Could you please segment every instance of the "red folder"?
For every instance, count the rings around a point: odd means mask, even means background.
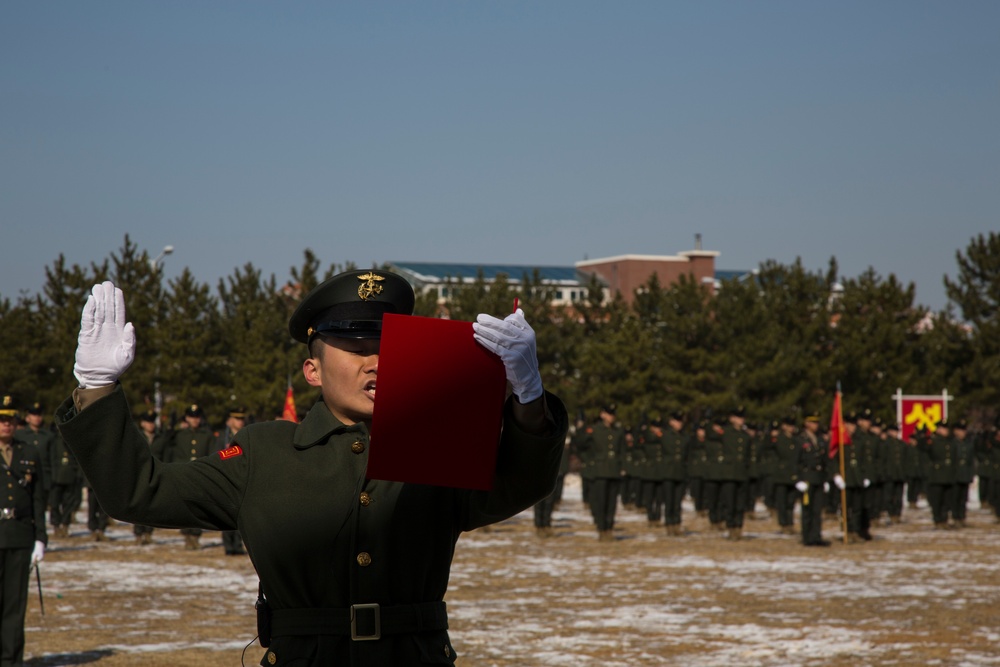
[[[367,478],[449,487],[488,490],[492,488],[506,389],[505,370],[499,358],[475,342],[471,322],[402,315],[386,314],[383,318],[376,396],[373,412]]]

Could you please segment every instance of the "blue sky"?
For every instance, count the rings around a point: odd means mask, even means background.
[[[404,260],[560,265],[615,254],[671,254],[692,248],[698,232],[723,269],[749,269],[768,259],[822,270],[835,255],[845,278],[869,268],[917,285],[917,301],[936,309],[946,304],[941,276],[956,273],[955,256],[975,235],[1000,230],[1000,2],[598,2],[543,2],[0,2],[0,219],[6,251],[0,265],[0,296],[40,291],[45,269],[61,254],[81,266],[104,259],[121,246],[125,233],[154,256],[168,243],[176,250],[164,263],[169,278],[186,266],[210,286],[248,262],[283,282],[309,247],[326,263]]]

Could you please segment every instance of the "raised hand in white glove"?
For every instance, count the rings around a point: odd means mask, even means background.
[[[44,559],[45,549],[45,544],[41,541],[35,541],[30,561],[30,567],[32,567]]]
[[[474,337],[479,344],[500,357],[505,367],[506,375],[519,402],[523,404],[528,403],[540,397],[543,393],[536,352],[535,333],[525,320],[523,312],[520,308],[502,320],[487,314],[479,314],[473,325]]]
[[[110,282],[106,281],[99,285],[95,285],[83,309],[74,372],[81,388],[91,388],[115,383],[133,361],[135,352],[135,334],[133,325],[126,321],[124,294]]]
[[[864,488],[868,488],[869,487],[871,483],[869,479],[864,479],[863,482],[863,486]]]
[[[843,478],[839,475],[835,475],[833,479],[834,484],[837,488],[841,490],[845,489],[845,483]]]
[[[804,481],[799,481],[795,483],[795,488],[801,493],[805,493],[808,489],[808,484]]]

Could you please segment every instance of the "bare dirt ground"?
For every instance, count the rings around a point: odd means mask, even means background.
[[[904,524],[876,528],[874,541],[850,546],[840,543],[836,522],[825,522],[824,535],[835,542],[830,548],[805,548],[795,536],[781,535],[761,505],[745,526],[746,539],[731,543],[685,506],[686,537],[668,537],[663,527],[650,528],[644,515],[621,509],[614,543],[600,542],[580,498],[577,478],[570,476],[553,538],[536,537],[530,510],[496,526],[468,534],[459,541],[448,598],[451,632],[460,665],[493,667],[690,665],[695,666],[1000,665],[1000,526],[991,514],[970,501],[969,528],[934,531],[926,504],[904,511]],[[178,531],[156,530],[152,546],[136,547],[129,524],[114,524],[108,542],[91,542],[84,526],[75,523],[73,537],[53,541],[41,568],[45,613],[42,617],[33,575],[27,619],[27,666],[87,665],[106,667],[186,665],[201,667],[257,664],[264,652],[254,640],[257,579],[247,557],[224,556],[219,533],[206,532],[200,551],[185,551]]]

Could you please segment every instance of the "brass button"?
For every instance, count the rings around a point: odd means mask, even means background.
[[[276,664],[277,660],[276,654],[274,653],[275,652],[269,651],[267,655],[267,659],[268,663],[272,665]]]
[[[366,567],[370,565],[372,560],[370,555],[366,552],[362,552],[357,555],[356,560],[361,567]]]
[[[368,506],[371,502],[371,495],[367,492],[362,492],[360,495],[360,504],[363,506]]]
[[[450,647],[446,644],[444,647],[444,653],[445,657],[450,657],[451,653]]]
[[[351,451],[356,454],[359,454],[365,451],[365,444],[361,441],[355,441],[351,446]]]

